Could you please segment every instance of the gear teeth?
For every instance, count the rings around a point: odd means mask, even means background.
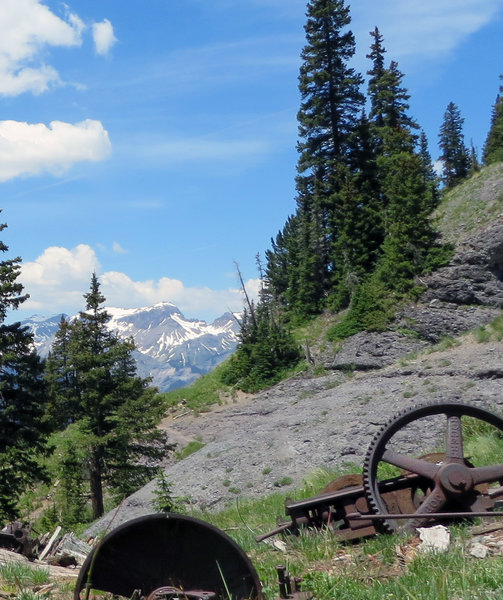
[[[452,413],[474,417],[487,422],[503,431],[503,418],[496,414],[485,409],[457,402],[430,402],[407,408],[401,411],[382,425],[371,441],[364,459],[363,468],[363,487],[369,507],[376,514],[389,512],[378,490],[377,469],[388,442],[400,429],[418,419],[433,415],[439,415]],[[399,524],[395,521],[384,519],[375,527],[385,532],[394,532],[399,528]]]

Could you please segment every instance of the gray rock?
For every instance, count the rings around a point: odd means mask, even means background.
[[[460,305],[483,305],[503,308],[503,217],[464,240],[456,250],[455,254],[448,265],[421,279],[421,284],[425,285],[427,289],[421,299],[424,303],[435,299],[445,302]]]
[[[397,315],[396,326],[416,332],[421,339],[435,343],[445,336],[457,336],[464,332],[487,324],[500,314],[500,308],[485,306],[461,306],[457,304],[447,303],[434,299],[429,304],[419,303],[407,306]]]
[[[374,369],[378,369],[391,364],[401,357],[424,348],[429,344],[422,340],[393,331],[381,333],[374,333],[362,332],[352,336],[345,341],[340,350],[330,361],[325,361],[324,367],[328,369],[352,369],[360,371]]]

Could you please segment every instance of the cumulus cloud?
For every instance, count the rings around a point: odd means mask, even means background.
[[[71,250],[61,247],[49,247],[34,262],[27,262],[22,265],[20,280],[31,297],[22,307],[28,310],[52,315],[61,312],[67,312],[67,307],[71,307],[72,311],[77,312],[82,309],[83,293],[88,290],[91,274],[101,268],[94,252],[88,245],[81,244]]]
[[[67,21],[60,18],[38,0],[2,0],[2,7],[0,11],[0,94],[11,96],[28,91],[38,94],[48,89],[50,85],[59,82],[59,75],[53,67],[44,64],[39,57],[41,50],[46,46],[77,46],[81,45],[82,22],[76,15],[70,14]]]
[[[136,281],[124,273],[113,271],[101,272],[101,266],[94,251],[89,245],[82,244],[70,250],[63,247],[49,247],[34,262],[27,262],[22,265],[20,279],[30,297],[22,306],[24,312],[40,313],[49,316],[62,312],[73,315],[83,308],[83,294],[88,291],[92,273],[97,272],[102,286],[101,289],[107,300],[107,305],[122,308],[133,308],[152,305],[164,301],[173,302],[189,317],[214,318],[229,310],[239,312],[243,307],[243,296],[239,289],[231,287],[224,290],[217,290],[206,287],[186,287],[182,281],[164,276],[158,280]],[[257,298],[260,282],[256,279],[251,279],[245,283],[250,298]]]
[[[60,83],[60,76],[54,67],[45,63],[44,58],[48,47],[69,47],[82,45],[82,37],[87,27],[81,18],[66,7],[66,12],[61,18],[40,0],[1,0],[0,21],[0,95],[14,96],[27,92],[39,94]],[[116,40],[111,22],[105,19],[102,23],[95,23],[92,27],[92,33],[98,54],[106,54]]]
[[[92,32],[96,50],[97,53],[101,55],[106,55],[117,40],[114,34],[114,30],[111,23],[107,18],[102,22],[94,23],[92,27]]]
[[[57,121],[52,121],[48,127],[44,123],[31,124],[9,120],[0,122],[0,181],[5,181],[21,175],[31,175],[47,172],[54,174],[60,174],[70,168],[74,163],[82,161],[98,161],[107,157],[112,149],[108,134],[99,121],[88,119],[79,123],[73,124]]]

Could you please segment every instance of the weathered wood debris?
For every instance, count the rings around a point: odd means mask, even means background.
[[[62,533],[62,529],[59,525],[52,533],[48,532],[39,537],[35,536],[31,527],[17,522],[13,522],[4,527],[0,532],[0,564],[8,564],[13,562],[31,564],[48,567],[52,575],[65,576],[70,575],[76,577],[80,567],[91,550],[91,545],[80,539],[72,532]]]

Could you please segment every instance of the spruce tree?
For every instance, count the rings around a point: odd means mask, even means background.
[[[62,322],[63,328],[58,335],[58,343],[47,361],[46,378],[55,396],[54,413],[48,416],[61,425],[73,422],[79,431],[78,441],[86,447],[88,482],[94,519],[104,513],[104,489],[106,485],[115,496],[127,495],[148,481],[154,474],[154,467],[149,466],[149,459],[159,460],[165,452],[164,436],[155,428],[163,414],[162,400],[146,379],[138,377],[132,354],[135,345],[130,341],[122,341],[107,328],[110,316],[102,306],[105,301],[97,277],[93,274],[89,293],[85,294],[86,306],[72,325]],[[66,349],[63,356],[63,341]]]
[[[464,143],[463,128],[464,119],[462,118],[458,107],[452,101],[447,106],[444,116],[439,135],[439,145],[441,152],[439,159],[442,161],[442,178],[446,188],[450,189],[466,178],[468,176],[470,168],[470,156],[467,148]]]
[[[363,112],[358,124],[350,138],[350,144],[347,166],[340,166],[337,172],[337,192],[333,194],[332,229],[335,233],[332,243],[333,269],[332,274],[333,288],[330,295],[330,306],[337,310],[345,307],[349,303],[357,285],[362,282],[373,269],[379,254],[379,248],[383,238],[382,206],[380,200],[376,145],[367,116]]]
[[[486,166],[498,162],[503,162],[503,86],[500,86],[498,95],[492,111],[490,128],[486,139],[483,151],[483,161]],[[503,80],[503,74],[499,78]]]
[[[0,521],[10,519],[17,515],[16,501],[28,485],[38,480],[43,475],[35,455],[42,449],[44,438],[43,416],[45,400],[42,375],[42,364],[34,349],[32,337],[27,328],[16,322],[9,324],[5,323],[8,312],[19,307],[28,297],[23,291],[23,286],[17,281],[20,271],[20,258],[0,261]],[[0,252],[7,252],[8,247],[0,241]],[[0,232],[7,226],[1,223]]]
[[[71,327],[65,316],[62,314],[57,332],[46,362],[44,376],[46,384],[48,398],[45,418],[52,431],[61,430],[76,420],[79,414],[78,397],[76,386],[76,378],[70,356],[71,332]]]
[[[395,61],[391,61],[388,67],[384,66],[384,49],[382,36],[376,27],[370,34],[373,40],[369,57],[374,64],[369,72],[370,124],[376,147],[376,161],[379,184],[379,200],[382,222],[382,234],[378,270],[380,277],[390,289],[405,291],[412,283],[413,276],[423,270],[428,263],[427,255],[434,244],[435,236],[428,218],[431,211],[438,202],[436,179],[433,172],[425,135],[420,135],[418,148],[417,122],[409,115],[409,94],[403,83],[403,76]]]
[[[364,99],[360,91],[362,78],[349,64],[355,50],[354,36],[348,28],[350,21],[349,9],[342,0],[310,0],[307,6],[306,43],[301,55],[302,61],[299,78],[301,102],[298,118],[299,125],[297,193],[296,228],[295,244],[289,244],[297,252],[287,259],[287,289],[283,291],[289,311],[296,317],[301,319],[320,312],[334,283],[334,241],[337,237],[341,217],[334,218],[340,179],[337,174],[340,169],[348,168],[350,160],[351,137],[358,125]],[[266,268],[271,273],[275,270],[273,254],[269,253],[268,258],[272,264]],[[270,282],[273,286],[275,279],[271,276]]]
[[[271,248],[266,251],[266,263],[264,275],[264,283],[276,303],[285,309],[289,301],[289,291],[293,285],[292,278],[298,270],[299,236],[299,217],[296,215],[291,215],[287,220],[282,230],[278,232],[277,237],[271,240]]]
[[[430,191],[430,195],[431,201],[425,207],[426,210],[430,212],[434,210],[438,205],[440,198],[438,183],[439,178],[435,172],[432,161],[431,155],[428,148],[428,141],[424,130],[422,130],[419,139],[419,146],[418,153],[421,161],[424,180]]]

